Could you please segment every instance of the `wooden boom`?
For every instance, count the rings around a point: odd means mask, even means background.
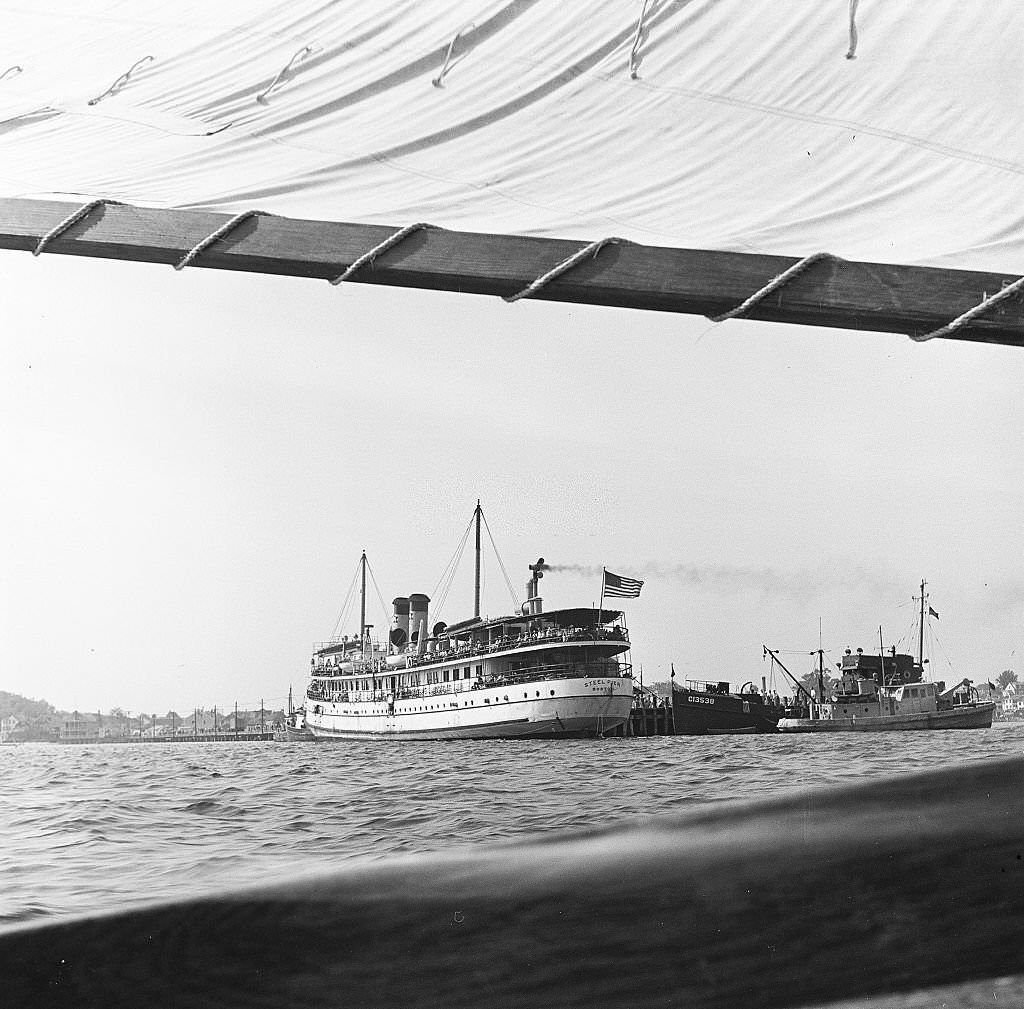
[[[747,312],[749,319],[919,335],[937,330],[1017,279],[1011,275],[828,259],[815,264]],[[786,257],[654,247],[625,242],[608,245],[532,295],[547,300],[715,316],[733,309],[798,260]],[[509,297],[578,251],[586,243],[554,239],[460,232],[429,227],[415,232],[354,275],[350,281]],[[382,226],[293,219],[268,215],[250,218],[196,256],[193,266],[331,280],[398,229]],[[48,243],[45,252],[167,264],[178,264],[196,245],[232,218],[220,213],[105,205]],[[32,251],[43,236],[82,205],[75,203],[2,198],[0,202],[0,248]],[[1024,303],[1014,295],[950,336],[956,339],[1024,346]]]
[[[1019,921],[1024,899],[1024,759],[1014,758],[804,792],[752,803],[712,804],[682,815],[553,839],[388,860],[267,886],[102,915],[30,924],[0,932],[3,996],[9,1005],[249,1007],[541,1007],[685,1006],[691,1009],[774,1009],[960,984],[989,982],[1024,973]]]

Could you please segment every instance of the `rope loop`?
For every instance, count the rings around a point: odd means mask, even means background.
[[[23,73],[23,68],[19,65],[12,65],[0,73],[0,82],[9,76],[13,77]]]
[[[743,316],[761,301],[817,263],[825,260],[840,261],[839,257],[827,252],[818,252],[802,259],[775,277],[771,281],[734,308],[717,316],[708,316],[709,320],[716,323]]]
[[[625,240],[618,237],[608,237],[588,244],[567,258],[546,273],[537,278],[522,290],[512,295],[502,297],[505,302],[512,303],[521,299],[531,297],[552,281],[573,268],[589,256],[595,258],[602,248],[610,244],[620,244]]]
[[[639,54],[642,38],[642,34],[650,0],[643,0],[641,12],[638,19],[631,50],[629,58],[629,66],[630,78],[634,80],[638,79],[639,66],[640,64]]]
[[[269,96],[281,83],[293,66],[314,52],[314,46],[310,44],[303,47],[294,54],[288,62],[277,74],[268,86],[256,96],[256,102],[264,106],[269,104]]]
[[[845,57],[848,61],[856,59],[856,51],[858,43],[858,34],[856,20],[857,9],[859,0],[850,0],[849,5],[849,47]]]
[[[107,97],[117,94],[129,81],[135,71],[141,66],[154,60],[153,56],[149,55],[144,57],[136,62],[132,67],[111,84],[108,89],[98,96],[88,101],[88,106],[94,106]]]
[[[365,266],[373,263],[375,259],[397,245],[414,232],[432,227],[426,223],[415,223],[404,227],[395,232],[386,239],[358,258],[340,275],[328,281],[332,286],[336,286],[350,279],[352,275]]]
[[[437,77],[432,79],[433,86],[437,88],[443,88],[443,81],[447,74],[460,62],[466,57],[466,54],[452,62],[452,55],[454,47],[459,38],[468,31],[475,29],[476,27],[475,23],[471,22],[463,26],[452,38],[449,44],[445,58]]]
[[[206,249],[217,241],[224,237],[249,218],[267,215],[264,211],[253,209],[239,213],[228,220],[225,224],[203,239],[188,252],[178,263],[174,264],[174,269],[179,272],[188,266]]]
[[[984,297],[981,302],[940,328],[925,334],[918,335],[910,334],[912,340],[919,343],[926,342],[936,338],[948,336],[956,332],[1003,301],[1024,291],[1024,276],[1005,286],[997,293],[989,297]]]
[[[74,225],[85,218],[98,208],[102,206],[120,206],[125,205],[119,201],[102,198],[88,202],[64,219],[41,238],[33,251],[33,256],[39,256],[49,243]]]

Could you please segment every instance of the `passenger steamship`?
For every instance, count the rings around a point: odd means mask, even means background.
[[[544,612],[538,586],[546,566],[542,559],[531,566],[527,601],[517,613],[492,619],[480,616],[480,524],[482,516],[479,503],[473,515],[476,526],[476,601],[474,617],[449,626],[439,621],[429,630],[429,597],[420,593],[394,598],[392,626],[386,644],[371,640],[365,618],[366,554],[361,555],[362,601],[359,635],[315,646],[305,704],[305,726],[315,739],[378,738],[451,739],[597,737],[627,721],[633,698],[632,669],[625,657],[631,647],[622,612],[590,608],[568,608]]]

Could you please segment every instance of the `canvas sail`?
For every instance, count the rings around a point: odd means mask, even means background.
[[[373,3],[246,0],[61,0],[38,9],[13,0],[0,0],[0,198],[103,198],[146,207],[262,211],[291,217],[395,226],[418,222],[461,231],[588,240],[614,235],[643,245],[802,257],[823,250],[845,259],[1024,273],[1024,139],[1011,114],[1021,97],[1024,8],[1010,0],[971,5],[942,0],[929,4],[795,0],[771,5],[740,0],[593,0],[584,5],[544,0],[395,0]]]

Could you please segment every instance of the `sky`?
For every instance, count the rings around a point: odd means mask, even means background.
[[[0,688],[78,710],[189,711],[196,707],[282,705],[290,687],[302,693],[312,644],[331,635],[364,548],[373,574],[366,618],[383,630],[394,595],[434,593],[479,500],[519,601],[534,560],[589,570],[550,572],[541,585],[547,608],[598,603],[601,567],[646,580],[640,599],[622,601],[631,634],[633,670],[648,683],[669,676],[760,682],[763,643],[777,649],[798,676],[811,668],[820,639],[831,662],[847,647],[897,646],[906,651],[921,578],[941,619],[932,623],[934,678],[987,680],[1008,667],[1024,673],[1024,531],[1024,350],[841,331],[527,302],[190,269],[2,252],[3,338],[0,342]],[[430,616],[451,622],[472,614],[473,570],[468,549],[443,610]],[[494,616],[514,607],[499,565],[485,552],[483,610]],[[357,631],[358,606],[340,630]]]

